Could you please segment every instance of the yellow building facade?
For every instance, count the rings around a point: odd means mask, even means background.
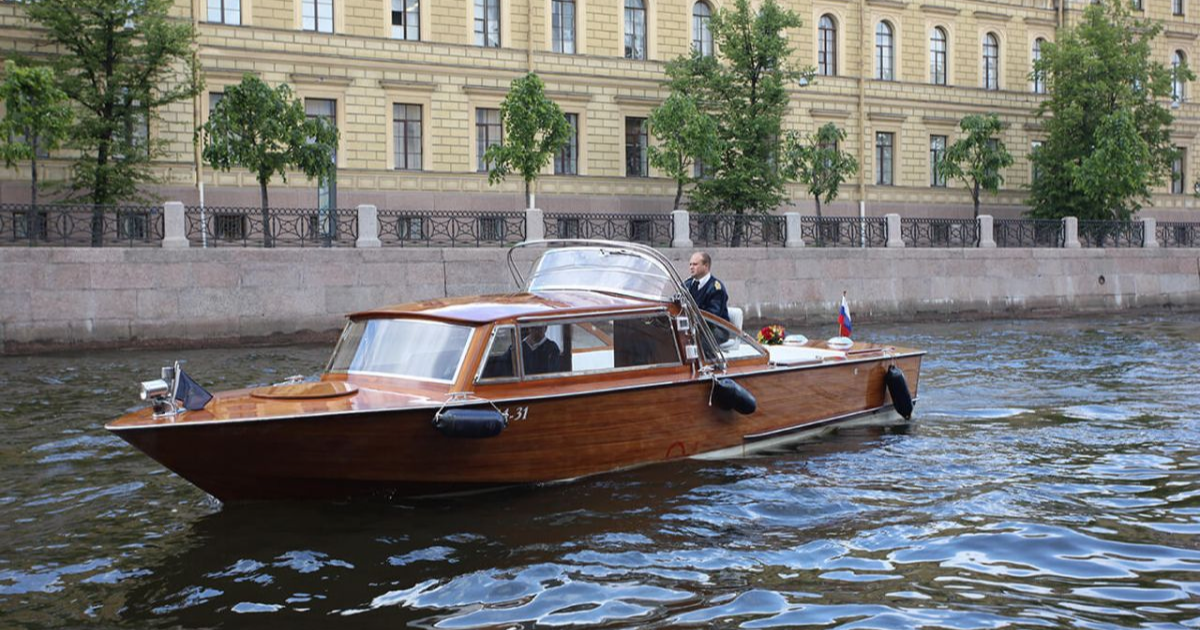
[[[195,22],[204,92],[195,99],[156,113],[149,134],[165,142],[166,154],[158,163],[162,196],[196,204],[202,184],[207,205],[257,205],[257,184],[248,172],[217,173],[198,162],[193,131],[223,89],[249,72],[272,84],[288,82],[312,113],[332,116],[341,132],[335,206],[373,203],[386,208],[439,209],[516,209],[524,206],[519,176],[493,187],[479,168],[479,149],[496,136],[495,113],[512,80],[532,70],[543,78],[549,94],[572,118],[577,130],[573,151],[547,170],[537,183],[538,206],[548,211],[643,212],[670,209],[675,183],[639,165],[637,125],[662,99],[665,62],[706,44],[704,14],[721,8],[721,0],[178,0],[176,17]],[[784,127],[807,133],[830,121],[848,131],[845,146],[863,165],[827,214],[857,214],[860,200],[869,216],[898,211],[907,216],[959,216],[970,211],[970,195],[955,181],[941,187],[930,167],[939,146],[956,140],[958,119],[970,113],[997,113],[1006,125],[1002,138],[1016,159],[999,194],[985,197],[985,210],[1002,217],[1020,214],[1032,174],[1027,154],[1041,136],[1032,111],[1042,97],[1029,76],[1038,41],[1053,41],[1058,23],[1075,21],[1085,5],[1077,0],[1010,0],[782,0],[805,24],[788,32],[797,65],[819,67],[822,72],[809,86],[794,86]],[[1191,218],[1200,109],[1190,97],[1200,86],[1186,85],[1175,107],[1174,144],[1184,149],[1182,190],[1164,184],[1145,216]],[[1194,61],[1200,53],[1200,0],[1144,0],[1138,14],[1164,23],[1164,33],[1156,41],[1156,55],[1168,65],[1177,54]],[[0,50],[36,52],[42,36],[16,3],[0,4]],[[317,186],[298,175],[272,183],[272,206],[312,207],[318,203]],[[28,172],[9,170],[0,175],[0,202],[20,202],[28,196]],[[811,212],[812,202],[798,185],[790,193],[800,212]],[[49,178],[66,178],[65,161],[50,160]]]

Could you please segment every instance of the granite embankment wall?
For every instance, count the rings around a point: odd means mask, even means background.
[[[330,336],[346,313],[389,303],[514,290],[502,249],[142,249],[0,248],[0,352],[13,353],[69,347],[199,344],[308,333]],[[981,317],[1105,311],[1151,307],[1200,308],[1200,249],[801,249],[715,249],[715,274],[728,285],[732,303],[744,307],[748,317],[790,322],[828,322],[843,290],[847,291],[857,320]],[[685,269],[688,250],[666,250],[679,269]],[[526,266],[536,251],[519,251]]]

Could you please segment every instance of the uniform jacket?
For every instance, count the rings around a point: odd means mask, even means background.
[[[685,285],[697,303],[700,309],[716,315],[729,321],[729,315],[727,306],[728,300],[728,295],[724,286],[715,276],[710,276],[709,281],[697,289],[697,281],[694,277],[686,280]]]

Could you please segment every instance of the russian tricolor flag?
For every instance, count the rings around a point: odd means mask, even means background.
[[[845,292],[843,294],[841,304],[839,310],[838,319],[840,335],[848,338],[851,336],[852,328],[851,315],[846,300]]]

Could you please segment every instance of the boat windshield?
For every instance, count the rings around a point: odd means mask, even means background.
[[[529,281],[528,292],[551,290],[583,290],[607,292],[669,302],[678,291],[672,278],[653,260],[631,251],[607,247],[571,247],[549,250],[542,255]]]
[[[388,376],[449,383],[454,381],[461,366],[472,332],[471,327],[432,321],[405,319],[370,319],[350,322],[343,331],[329,365],[328,372]]]

